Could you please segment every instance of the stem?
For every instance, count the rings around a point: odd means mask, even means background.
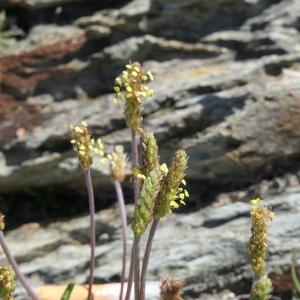
[[[87,187],[89,204],[90,216],[90,245],[91,249],[90,266],[90,271],[88,283],[88,300],[93,300],[92,289],[94,279],[95,259],[96,237],[96,231],[95,212],[95,208],[94,195],[92,183],[90,167],[85,171],[84,171],[86,187]]]
[[[125,297],[125,300],[130,300],[131,293],[133,281],[133,277],[134,261],[134,248],[132,245],[131,256],[131,260],[128,279],[127,290]]]
[[[114,183],[115,188],[119,205],[120,214],[122,226],[123,244],[123,252],[122,263],[121,282],[121,286],[120,291],[119,300],[123,300],[123,294],[125,278],[126,266],[127,246],[127,240],[128,236],[127,231],[127,223],[126,212],[123,194],[122,189],[120,182],[116,180]]]
[[[139,237],[135,237],[133,243],[134,256],[133,254],[134,262],[134,284],[135,296],[135,300],[138,300],[139,294],[140,269],[140,239]],[[136,132],[133,128],[131,131],[132,141],[132,163],[133,167],[138,167],[139,165],[138,150],[138,137]],[[136,206],[140,190],[140,184],[139,180],[135,175],[134,178],[134,201]]]
[[[152,248],[153,240],[158,226],[159,220],[154,220],[152,224],[150,229],[148,238],[145,251],[142,267],[141,275],[140,288],[140,296],[139,300],[145,300],[145,291],[146,279],[146,275],[150,257],[150,253]]]
[[[139,256],[140,250],[140,237],[134,237],[133,247],[134,249],[134,260],[135,258],[134,267],[134,286],[135,296],[135,300],[139,300],[139,292],[140,274],[140,260]]]
[[[130,270],[128,279],[128,283],[126,295],[125,300],[129,300],[131,292],[132,286],[133,277],[134,277],[135,299],[138,300],[139,288],[139,275],[140,271],[139,260],[140,255],[139,252],[139,238],[134,238],[131,254]],[[139,167],[138,150],[138,137],[136,131],[132,128],[131,133],[132,142],[131,140],[132,167]],[[140,188],[140,183],[138,177],[134,176],[133,184],[134,190],[134,200],[135,204],[137,204]]]
[[[39,300],[39,298],[31,287],[24,275],[22,274],[16,261],[10,251],[5,241],[4,236],[2,231],[0,231],[0,243],[3,250],[9,263],[12,267],[18,279],[23,286],[29,296],[34,300]]]

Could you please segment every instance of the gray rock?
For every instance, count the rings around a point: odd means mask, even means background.
[[[250,206],[242,203],[234,203],[217,208],[212,207],[188,214],[171,215],[161,221],[154,243],[149,267],[148,280],[157,280],[168,274],[175,278],[186,280],[185,299],[235,299],[235,294],[248,294],[251,283],[251,274],[250,269],[247,265],[248,259],[246,245],[250,235],[250,223],[249,214]],[[88,217],[82,217],[67,221],[63,221],[54,223],[41,227],[36,224],[27,225],[6,234],[8,242],[17,259],[21,264],[21,268],[35,286],[45,283],[59,284],[74,280],[79,283],[85,283],[88,275],[87,268],[89,255],[88,246],[88,239],[80,239],[79,231],[88,233]],[[299,240],[300,225],[298,221],[300,210],[298,203],[300,192],[299,188],[289,190],[288,194],[282,194],[272,198],[267,202],[277,214],[270,227],[270,240],[268,260],[269,270],[273,274],[290,267],[291,251],[300,247]],[[118,212],[113,209],[108,209],[97,214],[97,236],[100,237],[105,232],[110,238],[106,240],[99,238],[96,253],[97,259],[96,282],[101,283],[105,282],[118,281],[120,272],[122,251],[121,242],[120,224],[117,216]],[[145,247],[145,238],[142,238],[141,249]],[[223,291],[222,293],[213,296],[214,291]],[[28,247],[24,248],[24,236]],[[18,288],[17,294],[22,293]]]

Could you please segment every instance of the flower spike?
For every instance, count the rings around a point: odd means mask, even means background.
[[[113,87],[115,94],[114,102],[117,103],[121,100],[125,102],[125,118],[128,126],[133,129],[137,132],[141,132],[141,124],[142,118],[141,114],[142,106],[141,108],[142,98],[149,96],[153,96],[154,93],[152,89],[144,85],[144,81],[145,82],[153,80],[153,74],[149,71],[145,74],[142,72],[140,64],[138,62],[134,62],[126,65],[126,69],[115,80],[116,86]]]

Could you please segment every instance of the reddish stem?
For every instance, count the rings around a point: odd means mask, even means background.
[[[92,288],[94,281],[95,258],[96,238],[96,231],[95,210],[94,194],[93,190],[92,181],[90,168],[88,168],[85,172],[84,170],[85,181],[88,193],[88,197],[90,214],[90,245],[91,249],[90,262],[90,270],[88,282],[88,300],[92,300],[93,299]]]
[[[29,296],[34,300],[39,300],[39,298],[31,287],[27,280],[20,270],[18,265],[16,261],[10,251],[5,241],[4,235],[2,231],[0,231],[0,243],[3,250],[9,263],[12,267],[18,279],[26,291]]]
[[[122,226],[123,244],[122,268],[121,277],[121,284],[120,291],[119,300],[123,300],[123,294],[125,278],[126,267],[127,247],[127,240],[128,236],[127,231],[127,221],[125,204],[122,189],[120,182],[116,180],[114,183],[115,188],[117,196],[119,207]]]

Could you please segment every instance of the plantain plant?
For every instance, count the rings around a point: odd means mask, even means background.
[[[169,169],[166,164],[160,164],[157,143],[153,134],[144,130],[142,122],[143,119],[141,114],[142,110],[143,99],[152,96],[154,91],[145,84],[145,83],[154,79],[151,72],[142,72],[141,65],[137,62],[127,64],[124,71],[115,80],[116,84],[114,88],[115,94],[114,102],[118,103],[120,101],[124,101],[124,112],[126,123],[131,130],[132,162],[135,207],[133,220],[131,226],[134,235],[127,289],[125,299],[129,300],[130,298],[133,281],[134,279],[134,288],[135,300],[144,300],[145,296],[146,274],[150,256],[153,241],[159,220],[174,209],[185,204],[184,199],[189,196],[184,187],[186,183],[184,179],[187,167],[188,156],[184,150],[178,150],[175,154]],[[142,268],[140,271],[140,240],[145,232],[149,224],[150,229],[143,258]],[[139,155],[141,151],[141,158],[139,161]],[[139,142],[141,139],[141,146]]]
[[[185,187],[186,183],[185,178],[188,159],[185,150],[177,150],[169,167],[164,163],[160,163],[157,143],[153,133],[146,131],[143,127],[141,114],[143,99],[152,96],[154,92],[145,83],[154,79],[151,72],[143,72],[139,63],[135,62],[127,65],[125,70],[116,79],[114,102],[118,103],[121,99],[124,103],[124,114],[126,122],[131,131],[131,150],[134,199],[135,206],[133,219],[131,226],[134,237],[131,253],[131,257],[126,294],[124,298],[127,249],[127,221],[125,205],[121,184],[125,179],[127,171],[127,157],[122,146],[116,146],[111,153],[105,153],[102,141],[91,137],[87,123],[83,121],[80,125],[70,126],[72,136],[71,143],[76,152],[82,170],[87,191],[90,216],[90,257],[87,300],[94,299],[93,291],[95,262],[96,232],[94,189],[92,181],[91,168],[96,158],[108,166],[111,179],[114,185],[118,201],[123,235],[123,249],[121,279],[119,300],[129,300],[134,280],[134,300],[145,300],[146,276],[152,245],[157,227],[161,218],[170,213],[181,205],[185,205],[185,198],[189,196]],[[39,299],[19,269],[5,242],[3,233],[4,225],[4,216],[0,214],[0,243],[9,262],[30,297],[34,300]],[[140,241],[149,225],[150,229],[142,262],[142,268],[140,268]],[[68,285],[60,299],[68,300],[72,292],[74,283]],[[6,300],[10,300],[14,286],[11,284],[6,290]],[[7,276],[11,273],[2,271],[5,276],[12,282],[12,277]],[[0,273],[0,288],[2,283]],[[174,294],[179,295],[178,291]]]

